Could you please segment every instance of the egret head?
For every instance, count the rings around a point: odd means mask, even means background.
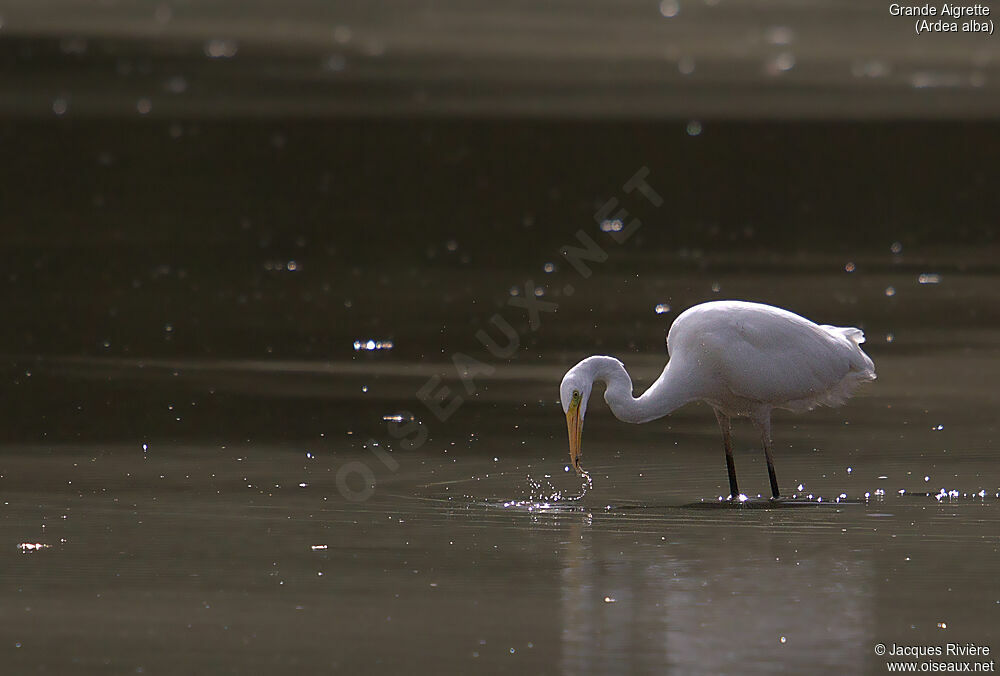
[[[569,370],[564,377],[560,386],[560,400],[566,416],[569,439],[571,463],[578,473],[584,474],[580,464],[582,437],[582,430],[586,409],[593,385],[593,376],[581,363]]]

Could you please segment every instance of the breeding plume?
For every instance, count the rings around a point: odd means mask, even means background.
[[[804,412],[819,405],[838,406],[848,399],[860,384],[876,379],[873,361],[859,348],[865,337],[858,328],[818,325],[792,312],[768,305],[738,301],[717,301],[695,305],[679,315],[670,327],[667,338],[668,362],[659,378],[638,398],[634,397],[631,378],[620,361],[610,356],[589,356],[567,371],[560,386],[560,397],[567,419],[571,461],[578,473],[584,473],[580,465],[583,422],[594,383],[606,385],[604,397],[616,418],[626,422],[643,423],[658,419],[691,401],[704,401],[714,409],[723,436],[730,487],[730,500],[740,497],[731,446],[731,418],[749,417],[759,429],[768,469],[773,499],[781,497],[772,455],[771,412],[775,408]]]

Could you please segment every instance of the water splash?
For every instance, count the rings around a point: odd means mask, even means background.
[[[593,481],[589,473],[583,471],[581,476],[585,479],[579,494],[570,494],[558,489],[548,480],[549,474],[541,480],[534,479],[531,475],[525,476],[528,484],[528,494],[526,498],[506,501],[501,504],[506,508],[519,508],[531,511],[559,508],[563,503],[580,502],[593,487]]]

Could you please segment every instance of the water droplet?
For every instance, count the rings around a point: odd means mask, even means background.
[[[346,44],[351,41],[353,34],[352,30],[349,26],[343,25],[339,25],[334,28],[333,35],[334,40],[339,44]]]
[[[180,94],[187,90],[188,85],[187,81],[183,76],[175,75],[167,80],[164,85],[166,91],[173,94]]]
[[[671,18],[676,17],[680,10],[679,3],[677,0],[661,0],[659,6],[659,10],[662,16],[666,18]]]
[[[916,89],[935,88],[946,88],[961,87],[964,83],[964,78],[962,74],[955,72],[941,72],[922,71],[913,73],[910,77],[910,86]]]
[[[794,39],[794,31],[790,28],[786,26],[775,26],[768,28],[765,32],[765,40],[770,44],[778,46],[789,45]]]
[[[345,70],[347,65],[346,58],[338,54],[327,57],[323,64],[324,69],[331,72],[340,72]]]
[[[23,542],[17,545],[17,549],[23,553],[34,552],[52,548],[52,545],[38,542],[30,543],[32,542]]]
[[[235,40],[223,39],[213,39],[206,42],[204,46],[204,53],[210,58],[232,58],[237,54],[238,48],[238,44]]]
[[[895,295],[896,294],[896,290],[891,286],[890,286],[885,289],[885,292],[884,292],[887,297],[891,297]]]
[[[768,74],[773,75],[777,75],[789,71],[794,68],[796,62],[794,54],[790,52],[782,52],[768,62],[765,69]]]
[[[394,345],[393,340],[380,340],[370,339],[366,340],[361,339],[353,341],[353,349],[356,351],[380,351],[393,349]]]
[[[660,303],[655,306],[654,311],[657,314],[661,314],[670,313],[671,309],[670,305],[665,303]]]
[[[60,49],[64,54],[71,55],[81,55],[86,54],[88,45],[86,40],[82,38],[66,38],[60,41]]]
[[[891,68],[889,64],[883,61],[874,60],[857,60],[852,63],[851,70],[852,75],[857,78],[879,78],[887,76],[891,72]]]
[[[702,132],[702,125],[698,120],[689,121],[686,127],[686,131],[688,135],[694,137],[699,136]]]

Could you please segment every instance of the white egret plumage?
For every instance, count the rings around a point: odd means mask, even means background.
[[[771,413],[774,408],[805,412],[819,405],[836,406],[842,404],[858,386],[876,378],[873,361],[859,348],[865,337],[860,329],[816,324],[787,310],[762,304],[739,301],[714,301],[693,306],[678,316],[669,329],[667,340],[668,362],[659,378],[638,398],[634,397],[631,378],[620,360],[607,356],[590,356],[568,370],[560,385],[560,397],[567,419],[571,461],[577,472],[583,474],[580,461],[584,417],[594,382],[606,385],[604,397],[616,418],[626,422],[643,423],[660,418],[691,401],[704,401],[714,409],[723,437],[732,500],[739,496],[730,435],[732,417],[748,417],[757,425],[766,458],[773,498],[781,497],[772,456]]]

